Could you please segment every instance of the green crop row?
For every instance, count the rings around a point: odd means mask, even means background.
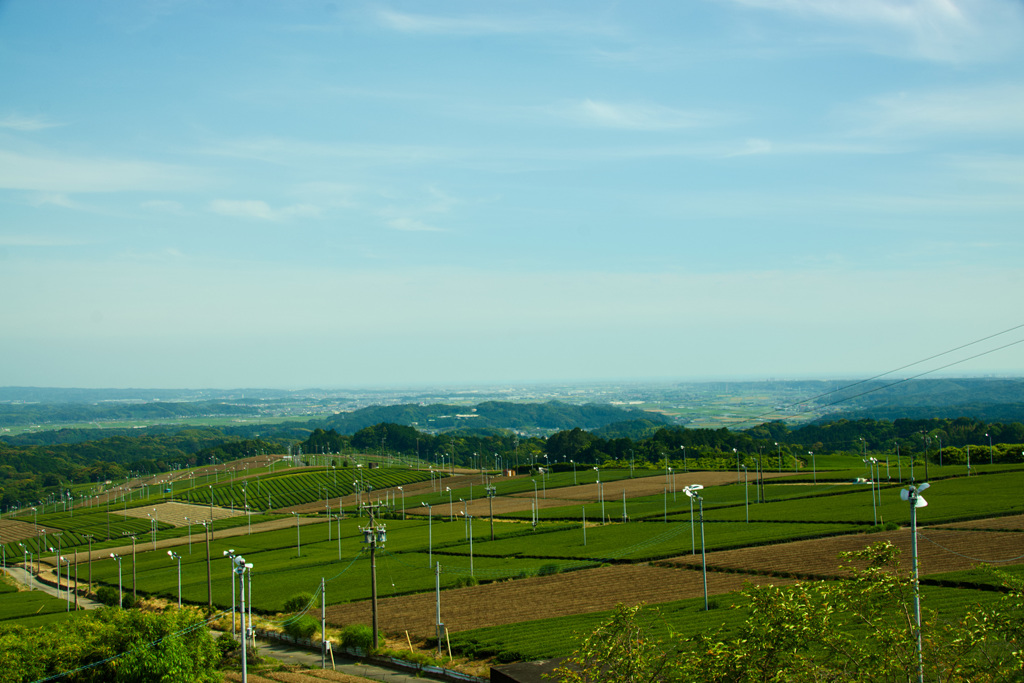
[[[361,491],[371,494],[375,491],[425,480],[430,476],[428,472],[398,468],[386,469],[340,468],[329,470],[322,468],[296,468],[281,470],[270,475],[232,482],[226,481],[210,485],[201,485],[183,491],[180,495],[190,502],[206,505],[210,504],[212,496],[213,504],[221,507],[243,509],[246,504],[255,511],[294,506],[348,495]]]

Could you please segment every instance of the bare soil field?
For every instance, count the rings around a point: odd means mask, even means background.
[[[1024,515],[1014,515],[1002,517],[967,521],[954,523],[935,525],[935,528],[958,529],[996,530],[1017,531],[1024,531]]]
[[[442,591],[441,596],[441,618],[451,632],[537,619],[613,609],[617,603],[657,603],[703,596],[702,573],[698,571],[640,565],[619,565]],[[435,593],[379,599],[379,623],[382,631],[398,633],[408,630],[414,637],[433,637],[435,633]],[[793,583],[791,579],[774,579],[729,573],[708,573],[708,593],[725,593],[740,589],[746,581],[780,584]],[[371,603],[365,601],[327,607],[328,623],[341,626],[351,623],[371,623]]]
[[[144,519],[155,510],[159,522],[170,524],[176,527],[185,526],[189,523],[186,518],[191,519],[194,524],[212,518],[216,520],[240,516],[244,515],[244,511],[236,510],[234,511],[224,508],[173,502],[129,509],[117,513],[126,516]]]
[[[906,528],[894,531],[819,539],[711,553],[707,555],[708,567],[721,570],[808,577],[834,577],[844,575],[838,570],[839,552],[860,550],[871,543],[888,540],[901,549],[901,566],[909,572],[911,564],[911,531]],[[1024,561],[1024,534],[1013,532],[958,530],[934,528],[919,529],[919,569],[922,575],[969,569],[982,561],[993,564]],[[656,563],[660,565],[694,568],[700,566],[700,555],[686,555]]]
[[[0,541],[5,543],[24,540],[35,536],[35,528],[34,523],[8,519],[0,520]]]

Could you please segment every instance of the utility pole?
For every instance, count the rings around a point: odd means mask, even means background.
[[[488,485],[486,488],[486,493],[489,501],[490,521],[490,541],[495,541],[494,529],[493,506],[493,499],[496,494],[496,487],[492,485]]]
[[[364,535],[364,543],[369,545],[370,549],[371,575],[372,626],[372,645],[375,650],[379,647],[378,638],[378,607],[376,573],[376,552],[378,545],[382,547],[386,541],[386,525],[374,523],[374,513],[377,506],[372,504],[362,506],[368,511],[369,522],[368,526],[359,528]]]

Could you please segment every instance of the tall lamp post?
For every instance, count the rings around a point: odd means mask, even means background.
[[[490,529],[490,540],[494,541],[493,506],[493,500],[496,494],[496,487],[493,485],[488,485],[485,490],[489,501]]]
[[[236,634],[236,628],[235,624],[237,611],[236,606],[236,591],[234,575],[234,563],[236,556],[233,549],[222,551],[222,554],[229,559],[229,566],[232,572],[232,607],[231,611],[232,617],[232,637],[234,638]]]
[[[241,647],[242,677],[243,683],[247,681],[247,655],[246,651],[248,636],[245,617],[246,597],[244,576],[247,571],[251,574],[253,563],[246,563],[243,557],[240,556],[233,558],[233,582],[236,575],[239,583],[241,610],[241,626],[240,633]],[[251,621],[249,626],[251,629]]]
[[[111,552],[110,557],[117,561],[118,567],[118,592],[119,598],[118,607],[123,608],[122,578],[121,565],[122,557]]]
[[[917,650],[918,659],[917,666],[917,677],[918,683],[923,683],[924,679],[923,672],[923,655],[921,625],[919,574],[917,536],[916,509],[927,506],[927,501],[919,494],[930,487],[930,483],[923,483],[919,486],[910,486],[901,490],[900,495],[902,500],[909,501],[912,532],[912,564],[914,592],[914,607],[916,628]]]
[[[301,557],[301,531],[300,527],[299,514],[293,511],[292,513],[296,520],[297,540],[297,557]]]
[[[211,614],[213,609],[212,602],[212,564],[210,546],[210,537],[212,534],[212,522],[203,521],[199,523],[204,527],[204,533],[206,549],[207,569],[208,597],[208,609]]]
[[[71,570],[71,562],[65,556],[60,556],[58,559],[58,587],[59,589],[60,564],[64,563],[67,568],[66,574],[67,578],[66,605],[66,611],[69,612],[71,601],[70,596],[71,578],[70,574]],[[76,602],[77,600],[77,584],[76,586]]]
[[[431,504],[425,502],[421,502],[421,506],[427,507],[428,511],[428,566],[433,564],[432,559],[432,508]]]
[[[871,487],[873,510],[873,522],[876,527],[878,524],[876,497],[875,480],[875,476],[877,459],[873,457],[863,459],[863,461],[869,468],[869,483]]]
[[[709,611],[707,583],[706,558],[703,513],[703,499],[697,492],[703,487],[699,485],[692,485],[684,488],[684,492],[691,500],[695,499],[699,505],[702,546],[702,567],[704,595],[705,611]]]
[[[177,561],[178,598],[178,604],[179,610],[182,606],[181,575],[181,556],[173,551],[169,550],[166,552],[171,559]]]

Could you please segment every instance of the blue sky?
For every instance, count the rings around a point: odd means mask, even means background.
[[[794,0],[366,2],[49,1],[9,0],[0,2],[0,281],[4,293],[0,385],[109,387],[290,387],[758,377],[860,377],[884,371],[1021,323],[1018,300],[1024,289],[1024,4],[1004,0]],[[1023,344],[955,366],[959,373],[1021,373]]]

